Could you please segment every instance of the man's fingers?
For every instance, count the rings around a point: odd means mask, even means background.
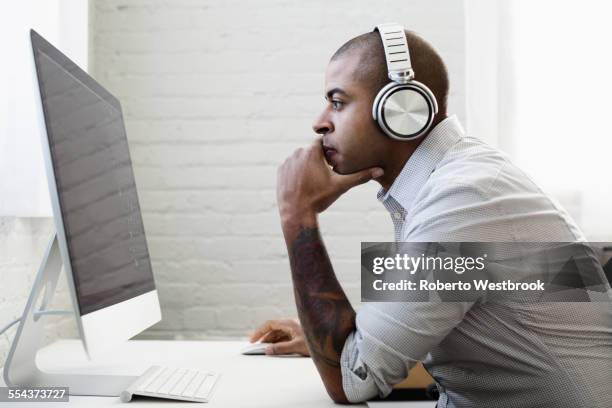
[[[275,342],[290,340],[290,337],[287,331],[283,330],[275,330],[270,332],[269,332],[263,336],[260,341],[263,343],[277,343]]]
[[[265,335],[271,332],[277,331],[286,335],[286,336],[290,336],[291,332],[291,325],[294,324],[292,321],[284,319],[286,320],[269,320],[264,323],[255,329],[253,333],[250,338],[251,343],[255,342]]]
[[[381,177],[384,173],[384,169],[377,167],[364,170],[350,174],[345,175],[341,175],[335,174],[334,177],[336,181],[345,191],[351,188],[369,181]]]
[[[272,331],[267,333],[260,339],[260,342],[265,343],[277,342],[278,335],[276,331]]]
[[[321,151],[322,150],[323,140],[322,142],[322,137],[317,137],[312,141],[311,146],[317,148],[315,147],[319,147]]]
[[[295,339],[293,340],[271,344],[266,347],[265,351],[266,355],[277,355],[297,353],[298,351],[298,346],[299,342]]]
[[[327,164],[325,160],[325,154],[324,154],[322,138],[316,138],[313,142],[310,147],[310,151],[312,152],[323,161]]]
[[[274,329],[275,329],[276,325],[276,322],[272,320],[269,320],[257,328],[255,330],[253,334],[251,335],[250,342],[254,342],[258,340],[265,334],[269,332]]]

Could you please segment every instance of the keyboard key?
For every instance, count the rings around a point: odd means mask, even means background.
[[[186,370],[185,374],[179,382],[170,390],[169,394],[175,396],[181,396],[187,387],[193,380],[197,374],[197,371]]]
[[[198,372],[197,374],[191,383],[190,383],[182,394],[182,396],[187,397],[193,397],[198,389],[200,388],[200,386],[205,379],[208,375],[208,373],[206,372]]]
[[[138,386],[137,390],[141,390],[143,391],[148,387],[150,383],[156,379],[163,371],[163,367],[158,366],[154,366],[150,368],[142,375],[144,376],[143,380]]]
[[[157,393],[162,394],[169,394],[170,390],[180,381],[186,372],[188,370],[181,369],[177,369],[163,386],[158,389]]]
[[[145,390],[147,392],[156,393],[158,389],[162,387],[169,379],[172,374],[177,370],[175,369],[170,369],[166,368]]]
[[[194,396],[197,398],[204,398],[202,399],[208,398],[210,394],[216,379],[216,376],[212,375],[208,375],[203,382],[197,391]]]

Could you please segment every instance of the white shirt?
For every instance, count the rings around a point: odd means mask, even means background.
[[[441,395],[437,407],[498,407],[537,406],[610,407],[612,402],[612,303],[527,303],[507,302],[428,303],[424,302],[365,303],[356,314],[356,329],[346,340],[341,357],[343,387],[348,400],[355,402],[390,393],[392,386],[406,378],[411,367],[418,361],[422,361],[438,385]],[[460,241],[500,242],[585,241],[584,236],[568,214],[502,153],[479,140],[465,136],[457,118],[453,116],[444,120],[433,129],[412,155],[388,191],[381,189],[377,196],[390,213],[394,225],[396,241],[429,242]]]

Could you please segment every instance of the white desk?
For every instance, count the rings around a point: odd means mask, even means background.
[[[73,340],[62,340],[43,349],[39,354],[39,366],[48,371],[63,371],[134,375],[140,375],[145,369],[154,364],[219,371],[222,375],[210,403],[198,405],[204,408],[261,407],[294,407],[298,408],[337,407],[329,397],[311,359],[291,356],[279,357],[241,355],[240,350],[247,342],[231,341],[156,341],[148,340],[130,341],[101,362],[91,362],[86,359],[79,341]],[[141,407],[156,405],[167,407],[177,407],[196,406],[190,403],[167,400],[134,400],[125,406],[117,397],[93,397],[71,396],[69,403],[53,403],[53,408],[66,407],[104,407],[108,406]],[[30,403],[28,407],[50,407],[49,403]],[[365,407],[365,403],[353,406]],[[8,404],[17,407],[26,405]]]
[[[102,362],[91,362],[85,358],[79,340],[62,340],[43,349],[39,354],[39,366],[47,371],[63,371],[139,375],[148,367],[154,364],[217,371],[222,374],[210,403],[200,405],[205,408],[258,407],[330,407],[335,406],[328,396],[314,365],[309,358],[292,357],[243,356],[239,352],[246,342],[223,341],[153,341],[149,340],[129,341],[119,350],[110,355]],[[53,403],[54,407],[66,406],[101,407],[109,406],[140,407],[156,405],[185,408],[194,404],[177,401],[146,399],[148,400],[135,400],[126,405],[121,402],[118,397],[93,397],[71,396],[68,404]],[[49,403],[38,403],[31,406],[49,407]]]

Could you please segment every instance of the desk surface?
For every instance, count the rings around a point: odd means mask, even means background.
[[[309,358],[289,356],[245,356],[240,354],[240,349],[248,343],[237,341],[157,341],[147,340],[129,341],[120,349],[105,357],[103,362],[87,360],[82,349],[80,342],[76,340],[63,340],[41,349],[38,358],[40,367],[45,371],[108,374],[139,375],[152,364],[217,371],[222,374],[210,403],[201,405],[206,408],[223,407],[227,408],[236,407],[338,407],[328,396],[314,365]],[[122,404],[118,397],[93,397],[71,396],[69,403],[53,403],[54,408],[66,406],[103,407]],[[136,407],[158,405],[166,407],[185,407],[186,403],[176,401],[148,399],[146,400],[133,400],[129,406]],[[36,403],[31,406],[49,407],[48,403]]]
[[[106,357],[103,362],[86,360],[79,341],[73,340],[62,340],[42,349],[39,354],[39,364],[42,370],[64,372],[64,371],[132,375],[139,375],[152,365],[162,365],[216,371],[222,374],[210,403],[201,406],[208,408],[221,407],[330,407],[335,406],[326,393],[313,363],[309,358],[292,357],[243,356],[239,352],[246,342],[226,341],[154,341],[148,340],[130,341]],[[118,397],[93,397],[71,396],[69,406],[101,407],[122,404]],[[147,399],[131,401],[129,406],[135,407],[157,405],[186,407],[185,402],[163,400]],[[45,404],[32,404],[49,407]]]

